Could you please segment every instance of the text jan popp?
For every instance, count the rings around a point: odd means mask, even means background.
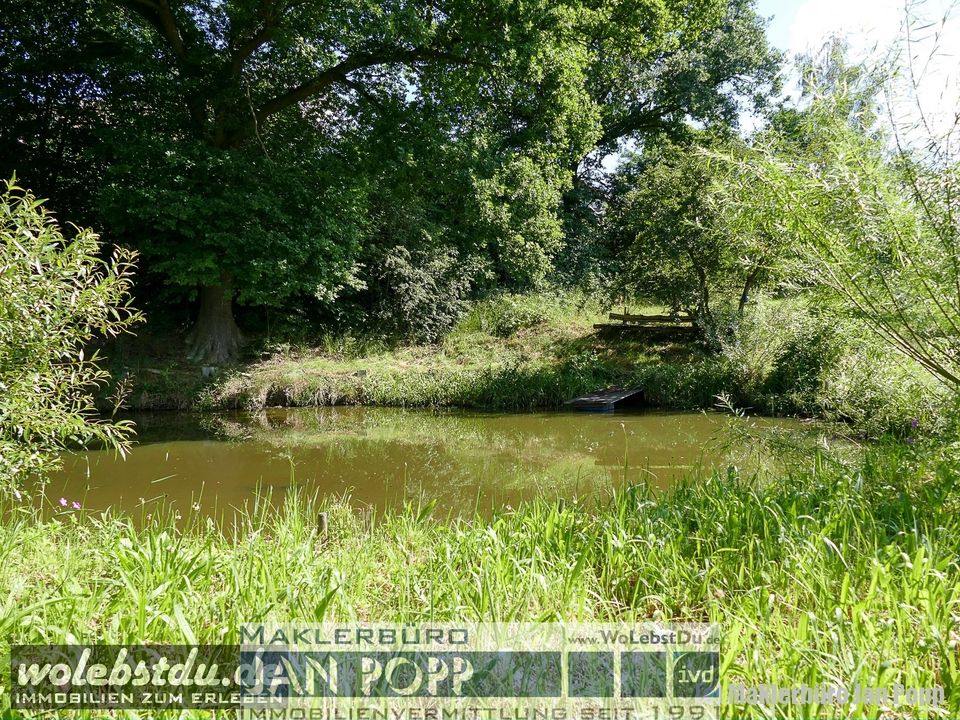
[[[888,707],[908,706],[915,707],[936,707],[945,703],[945,692],[943,686],[923,687],[906,687],[900,683],[884,687],[865,686],[858,684],[848,687],[824,684],[812,685],[781,686],[774,684],[765,684],[753,686],[734,683],[727,687],[726,699],[729,704],[744,705],[874,705]]]

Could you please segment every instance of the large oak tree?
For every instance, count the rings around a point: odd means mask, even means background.
[[[362,251],[398,206],[407,222],[433,228],[432,242],[458,245],[453,262],[485,247],[487,276],[509,283],[542,276],[560,239],[559,204],[577,166],[594,148],[612,149],[620,140],[687,120],[731,116],[733,98],[766,81],[771,60],[748,0],[532,0],[443,0],[432,2],[353,0],[9,0],[0,11],[0,67],[9,81],[0,95],[0,136],[22,177],[57,203],[87,204],[89,212],[69,210],[85,221],[94,214],[109,238],[141,249],[143,268],[172,286],[196,291],[199,310],[191,336],[191,357],[219,362],[234,356],[241,335],[233,318],[233,303],[280,304],[308,294],[327,302],[385,275],[370,267],[385,256],[403,258],[409,238],[423,233],[393,233],[384,256]],[[376,168],[377,150],[391,148],[413,133],[419,154],[382,152],[394,169]],[[416,168],[416,182],[402,183],[405,166]],[[431,247],[429,257],[444,256],[445,248]],[[405,210],[427,206],[419,216]]]

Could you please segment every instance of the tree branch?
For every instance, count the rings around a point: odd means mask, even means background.
[[[273,38],[279,26],[271,22],[266,24],[256,33],[243,43],[232,53],[230,63],[231,75],[235,77],[239,75],[245,60]]]
[[[187,47],[169,4],[168,0],[120,0],[120,4],[140,15],[154,28],[167,43],[175,58],[177,67],[183,77],[191,76]],[[203,99],[185,89],[184,100],[192,120],[198,129],[202,129],[206,120]]]
[[[247,58],[272,39],[279,27],[281,15],[301,3],[293,3],[284,8],[278,16],[273,0],[261,0],[260,7],[258,13],[262,21],[261,27],[251,37],[237,45],[231,42],[230,69],[232,77],[237,77],[242,69],[243,63]]]
[[[672,113],[681,111],[683,109],[677,105],[648,108],[642,106],[633,110],[612,122],[602,130],[602,134],[595,146],[603,148],[610,146],[629,134],[643,130],[650,130],[667,125],[666,117]]]
[[[475,62],[449,52],[428,48],[416,48],[409,50],[394,48],[386,48],[378,50],[360,53],[350,56],[307,81],[267,101],[257,108],[250,119],[230,135],[227,141],[227,145],[235,145],[250,135],[252,131],[271,116],[291,106],[318,95],[337,83],[349,84],[355,88],[356,84],[349,81],[348,75],[357,70],[388,64],[398,63],[408,65],[431,60],[447,62],[453,64],[476,64]]]
[[[170,8],[167,0],[121,0],[121,4],[137,13],[147,20],[167,42],[179,63],[183,63],[186,59],[186,46],[175,19]]]

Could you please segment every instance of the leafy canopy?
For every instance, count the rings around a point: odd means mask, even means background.
[[[677,311],[686,311],[699,318],[706,327],[713,325],[716,307],[738,305],[741,313],[752,291],[769,280],[783,250],[769,226],[754,217],[739,217],[731,210],[730,193],[751,195],[751,176],[734,174],[714,159],[717,152],[738,153],[744,151],[739,141],[702,134],[702,145],[680,145],[667,140],[648,145],[643,153],[635,155],[618,171],[613,196],[605,218],[606,241],[615,277],[613,292],[652,300]]]
[[[56,206],[103,228],[110,240],[140,250],[147,295],[183,299],[202,287],[219,286],[245,304],[320,307],[323,318],[360,319],[430,339],[447,327],[470,296],[497,288],[521,290],[544,282],[565,245],[590,247],[595,223],[571,234],[571,217],[593,216],[595,195],[597,159],[629,140],[642,142],[654,135],[684,136],[691,118],[706,125],[733,125],[742,104],[760,101],[774,84],[778,58],[767,45],[751,0],[532,0],[443,0],[435,2],[252,0],[8,0],[0,10],[0,67],[8,80],[0,90],[0,140],[13,150],[5,159],[36,187],[51,188]]]

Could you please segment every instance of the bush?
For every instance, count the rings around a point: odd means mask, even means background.
[[[903,436],[920,423],[928,433],[942,430],[940,418],[945,399],[926,374],[879,340],[865,327],[808,305],[803,299],[761,299],[752,305],[732,334],[721,343],[721,359],[728,364],[732,386],[727,392],[736,402],[764,413],[815,416],[846,422],[865,435],[877,436],[890,432]]]
[[[733,371],[739,379],[742,393],[761,403],[766,412],[815,414],[820,389],[826,375],[844,350],[837,319],[811,311],[801,299],[775,300],[760,298],[750,306],[729,337],[720,339],[721,352],[731,363]]]
[[[12,179],[0,199],[0,482],[16,483],[31,474],[47,470],[54,462],[55,453],[72,444],[100,443],[122,450],[131,426],[96,420],[93,391],[107,380],[107,373],[98,366],[98,355],[86,346],[97,336],[115,336],[141,319],[128,305],[133,254],[118,248],[108,262],[97,257],[101,249],[97,235],[87,229],[76,229],[74,237],[66,239],[52,217],[32,194],[17,187]]]
[[[858,349],[849,351],[841,357],[824,380],[819,397],[819,407],[825,418],[849,423],[866,436],[873,437],[888,433],[903,437],[945,433],[950,415],[944,413],[948,398],[943,388],[932,382],[930,377],[878,342],[858,342]]]
[[[379,331],[415,340],[434,342],[455,324],[468,307],[468,296],[472,289],[475,272],[468,271],[458,253],[451,249],[426,249],[411,251],[400,245],[386,251],[378,263],[379,267],[373,278],[375,302],[374,315],[377,321]]]
[[[508,338],[523,330],[533,328],[559,319],[574,312],[573,301],[541,294],[503,294],[477,303],[466,317],[458,324],[457,329],[462,332],[480,332],[502,338]]]

